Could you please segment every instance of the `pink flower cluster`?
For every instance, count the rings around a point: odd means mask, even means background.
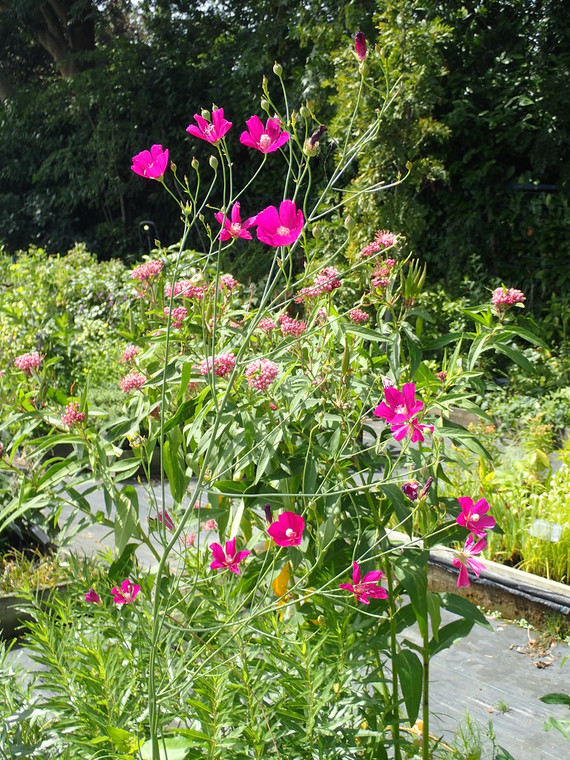
[[[368,321],[370,317],[366,312],[360,309],[356,308],[350,311],[349,314],[350,319],[357,324],[363,323]]]
[[[468,569],[472,570],[477,578],[485,567],[480,561],[473,559],[487,548],[486,531],[494,528],[496,524],[495,519],[487,513],[491,507],[483,497],[474,504],[470,497],[459,497],[458,501],[461,507],[461,511],[457,518],[457,523],[469,530],[470,534],[465,542],[463,549],[457,552],[457,556],[453,558],[453,565],[460,570],[457,582],[457,587],[470,586]]]
[[[215,519],[211,519],[206,521],[201,524],[201,530],[206,531],[213,531],[217,530],[217,523]]]
[[[133,360],[140,352],[140,347],[136,346],[132,344],[128,344],[125,348],[121,357],[121,363],[127,363]]]
[[[142,587],[126,578],[121,584],[120,587],[114,586],[111,592],[113,596],[113,602],[118,605],[127,604],[132,604],[141,590]],[[94,589],[90,589],[84,596],[85,601],[89,603],[102,604],[100,596]]]
[[[265,391],[273,382],[279,373],[279,368],[277,364],[267,359],[255,360],[248,365],[245,370],[245,375],[248,379],[249,388],[259,391]]]
[[[526,299],[526,298],[522,291],[513,288],[507,289],[503,286],[494,290],[492,296],[492,303],[498,314],[501,309],[506,309],[516,304],[523,303]]]
[[[232,372],[236,364],[236,357],[230,352],[224,352],[214,356],[213,365],[213,370],[216,376],[223,377]],[[212,373],[212,357],[209,357],[202,361],[198,368],[199,373],[204,376]]]
[[[269,334],[271,332],[276,329],[277,326],[273,320],[269,318],[262,318],[258,324],[258,328],[262,330],[265,334]]]
[[[433,426],[419,423],[417,416],[424,406],[423,402],[415,399],[415,383],[406,383],[402,388],[401,392],[392,386],[384,388],[385,400],[374,409],[374,416],[383,417],[390,426],[394,439],[400,441],[411,433],[411,443],[424,441],[423,430],[433,431]]]
[[[391,274],[395,263],[395,259],[386,259],[383,263],[376,267],[371,277],[371,284],[373,289],[382,289],[387,287],[389,283]]]
[[[120,388],[124,393],[128,393],[133,390],[139,390],[146,384],[146,376],[136,371],[132,371],[123,377],[120,383]]]
[[[160,274],[163,268],[163,264],[161,261],[151,260],[135,267],[132,271],[130,277],[145,283]]]
[[[83,423],[86,418],[86,414],[80,411],[78,402],[71,402],[66,407],[62,417],[62,423],[67,426],[70,427]]]
[[[174,282],[174,287],[172,287],[170,283],[165,286],[165,297],[170,298],[174,289],[174,297],[183,297],[202,301],[204,297],[204,287],[194,285],[191,281],[185,280]]]
[[[35,351],[27,353],[17,356],[14,360],[14,366],[19,369],[25,372],[28,376],[31,375],[32,370],[38,369],[42,361],[42,357],[39,352]]]
[[[238,283],[235,279],[231,274],[225,274],[220,277],[220,281],[223,287],[227,289],[229,292],[233,292]]]
[[[291,335],[297,338],[301,336],[306,331],[306,322],[299,320],[295,318],[291,318],[286,315],[282,315],[277,319],[280,324],[281,330],[283,336]]]
[[[333,290],[341,287],[342,284],[339,278],[339,274],[337,269],[333,267],[327,267],[316,275],[313,286],[302,288],[297,296],[294,300],[298,303],[302,302],[304,299],[316,297],[324,293],[329,293]]]
[[[367,258],[382,250],[396,245],[398,236],[391,232],[384,230],[379,230],[376,234],[375,239],[363,248],[360,254],[360,258]]]
[[[381,571],[372,571],[368,573],[362,579],[360,567],[358,563],[354,560],[353,564],[353,582],[339,584],[339,588],[351,591],[356,596],[356,600],[364,604],[369,604],[369,598],[388,599],[387,591],[381,587],[379,582],[383,574]]]
[[[172,320],[172,326],[175,328],[179,328],[183,325],[183,320],[187,317],[188,311],[185,307],[182,306],[174,308],[171,310],[167,307],[164,308],[164,313],[167,317],[170,313]]]

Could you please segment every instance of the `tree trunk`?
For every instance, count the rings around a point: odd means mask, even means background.
[[[0,70],[0,101],[4,103],[13,95],[14,89],[12,84],[8,77]]]
[[[50,0],[40,8],[45,24],[44,29],[38,32],[38,41],[51,56],[64,77],[73,77],[81,70],[86,68],[86,63],[77,57],[77,53],[90,52],[95,49],[95,37],[94,8],[91,3],[81,18],[74,18],[72,12],[73,0]]]

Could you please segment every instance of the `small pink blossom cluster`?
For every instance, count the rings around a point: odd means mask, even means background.
[[[299,320],[295,318],[291,318],[286,315],[281,315],[278,319],[281,329],[282,335],[284,336],[291,335],[298,338],[306,331],[306,322]]]
[[[187,309],[182,306],[180,307],[176,307],[171,310],[167,307],[164,308],[164,313],[167,317],[170,313],[172,320],[172,326],[175,328],[179,328],[183,325],[183,320],[187,317],[188,313]]]
[[[302,288],[297,296],[294,300],[299,303],[308,298],[317,297],[324,293],[329,293],[333,290],[341,287],[342,284],[339,278],[338,270],[334,267],[327,267],[316,275],[313,286]]]
[[[486,567],[479,561],[473,558],[487,548],[486,531],[493,530],[496,524],[495,520],[492,516],[487,514],[490,507],[484,498],[479,499],[475,504],[470,497],[459,497],[458,501],[462,510],[457,518],[457,523],[469,530],[470,534],[466,540],[462,550],[457,551],[457,556],[453,558],[453,565],[460,570],[457,582],[457,587],[470,586],[468,568],[479,578],[481,571]]]
[[[397,235],[391,232],[384,230],[379,230],[376,234],[374,241],[367,244],[362,250],[360,254],[360,258],[367,258],[384,249],[394,246],[397,242]]]
[[[141,590],[141,586],[127,579],[126,579],[121,583],[120,587],[114,586],[111,591],[113,598],[113,602],[118,605],[127,604],[132,604]],[[94,589],[90,589],[84,596],[85,602],[96,604],[102,604],[100,596]]]
[[[161,261],[151,260],[134,268],[131,273],[130,277],[141,282],[147,282],[160,274],[163,268],[163,264]]]
[[[190,531],[189,533],[181,535],[179,539],[182,546],[188,548],[192,548],[194,545],[196,537],[196,533]]]
[[[265,391],[273,382],[279,373],[279,368],[277,364],[267,359],[255,360],[248,365],[245,370],[245,375],[248,379],[249,388],[259,391]]]
[[[225,274],[220,277],[220,281],[223,286],[231,293],[235,288],[238,284],[234,277],[230,274]]]
[[[125,348],[121,357],[121,362],[126,364],[127,363],[133,361],[136,356],[140,353],[140,347],[136,346],[132,344],[128,344]]]
[[[185,280],[175,282],[173,288],[170,283],[165,286],[165,297],[170,298],[174,290],[174,297],[182,297],[199,300],[203,300],[204,296],[204,288],[201,286],[196,286],[191,281]]]
[[[371,277],[371,284],[374,289],[382,289],[387,287],[389,283],[391,274],[396,262],[394,259],[387,259],[375,269]]]
[[[215,355],[213,362],[213,370],[216,376],[223,377],[232,372],[236,364],[236,357],[230,352],[225,352]],[[212,373],[212,357],[209,357],[203,361],[202,361],[198,368],[199,373],[204,376]]]
[[[211,519],[206,521],[201,524],[201,530],[204,531],[213,531],[217,530],[217,523],[215,519]]]
[[[526,298],[522,291],[513,288],[507,289],[504,287],[499,287],[493,291],[492,298],[492,303],[498,314],[501,309],[506,309],[518,303],[524,303]]]
[[[258,328],[262,330],[266,334],[268,334],[274,330],[275,330],[277,326],[273,320],[269,318],[262,318],[258,324]]]
[[[39,368],[42,361],[42,357],[39,352],[35,351],[27,353],[17,356],[14,360],[14,366],[23,371],[28,375],[31,375],[32,370]]]
[[[146,376],[136,371],[131,371],[121,379],[120,386],[122,392],[127,393],[133,390],[139,390],[146,384]]]
[[[442,370],[442,371],[437,372],[436,375],[442,384],[446,381],[448,374],[447,372]]]
[[[67,405],[62,416],[62,423],[67,426],[70,427],[83,423],[85,421],[86,417],[85,413],[79,410],[79,404],[76,402],[72,402]]]
[[[359,324],[368,321],[370,317],[366,312],[360,309],[356,308],[349,311],[349,316],[354,323]]]

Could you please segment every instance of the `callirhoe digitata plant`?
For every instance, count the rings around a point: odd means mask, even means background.
[[[477,438],[449,417],[460,406],[477,413],[475,401],[485,385],[477,364],[480,353],[495,349],[516,360],[515,336],[531,342],[534,337],[511,322],[507,307],[521,298],[498,298],[472,311],[473,331],[422,344],[421,325],[430,315],[416,305],[426,268],[404,251],[399,234],[381,229],[364,247],[356,245],[349,209],[356,199],[348,184],[363,151],[372,150],[385,112],[397,94],[388,79],[382,92],[366,76],[367,44],[361,32],[343,61],[360,72],[361,84],[354,115],[365,97],[378,99],[377,119],[361,134],[329,135],[308,104],[290,110],[278,63],[273,71],[282,90],[281,109],[264,81],[262,115],[253,113],[238,139],[258,166],[245,187],[233,174],[232,153],[238,131],[219,107],[196,113],[186,132],[212,147],[205,173],[194,158],[182,177],[164,147],[156,144],[133,157],[132,169],[145,180],[159,182],[179,206],[185,229],[177,249],[160,249],[132,271],[134,319],[121,356],[126,373],[117,381],[125,395],[124,415],[94,430],[84,396],[41,391],[42,356],[22,357],[16,362],[26,403],[4,426],[5,430],[27,429],[29,459],[41,463],[19,479],[19,493],[0,513],[7,522],[23,508],[59,511],[65,503],[92,520],[89,492],[103,490],[106,508],[95,517],[113,531],[116,552],[108,571],[79,579],[76,598],[36,611],[29,636],[36,658],[46,666],[45,732],[57,757],[231,758],[430,758],[429,659],[486,619],[472,604],[457,595],[427,590],[428,549],[436,543],[454,546],[459,587],[481,573],[486,532],[496,524],[478,493],[442,498],[437,488],[453,441],[487,455]],[[253,245],[270,263],[268,276],[252,290],[221,268],[228,247]],[[284,182],[271,203],[259,209],[249,192],[268,160],[283,163]],[[313,169],[325,139],[334,147],[327,182],[314,186]],[[133,558],[142,543],[155,555],[156,567],[144,572]],[[133,477],[144,483],[152,511],[143,518]],[[208,242],[204,250],[187,250],[186,240],[196,226]],[[57,616],[72,623],[59,629],[57,655],[50,648]],[[9,472],[23,432],[1,460]],[[415,623],[422,643],[414,644],[401,634]],[[74,447],[68,457],[49,455],[56,443]],[[38,421],[52,425],[50,433],[31,440]],[[380,181],[357,193],[376,193],[387,189]],[[455,614],[453,622],[441,624],[442,607]],[[223,206],[213,206],[213,190],[219,185]]]

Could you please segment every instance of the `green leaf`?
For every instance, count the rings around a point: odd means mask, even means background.
[[[549,693],[539,698],[543,702],[549,704],[562,704],[568,706],[570,709],[570,694],[560,693],[552,692],[554,693]]]
[[[458,340],[462,337],[462,332],[451,332],[438,338],[424,346],[423,350],[427,352],[428,351],[434,351],[439,349],[445,346]]]
[[[450,612],[463,618],[467,619],[492,631],[493,629],[491,624],[477,606],[467,599],[456,594],[447,592],[438,592],[442,606]]]
[[[451,646],[454,642],[467,636],[473,627],[474,621],[465,618],[461,618],[442,627],[439,631],[438,639],[432,638],[429,645],[430,651],[430,655],[433,656],[438,653]]]
[[[500,343],[494,345],[495,350],[500,353],[505,355],[527,372],[532,375],[536,375],[536,369],[532,363],[527,359],[521,351],[511,346]]]
[[[423,684],[423,668],[422,663],[417,655],[413,651],[402,649],[395,654],[394,659],[394,663],[398,676],[410,725],[414,725],[417,719],[420,707]]]
[[[184,760],[187,756],[187,750],[196,744],[189,737],[181,736],[159,739],[159,760]],[[152,760],[152,740],[147,740],[140,749],[140,755],[143,760]]]

